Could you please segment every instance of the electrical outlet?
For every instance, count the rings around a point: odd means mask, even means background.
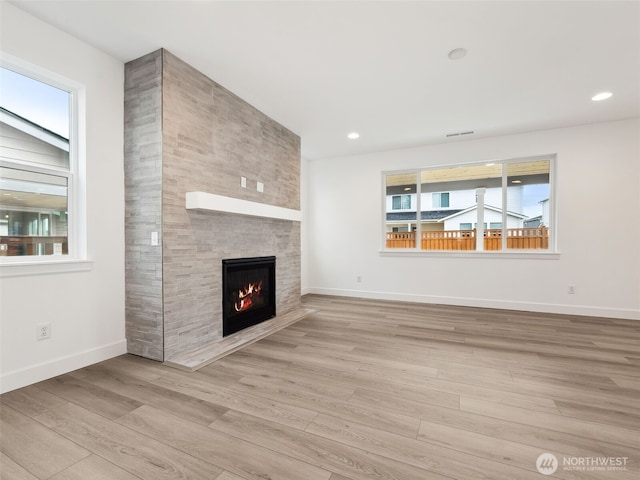
[[[575,285],[569,285],[568,288],[568,294],[576,294],[576,289]]]
[[[36,339],[39,340],[49,339],[51,336],[51,323],[39,323],[41,324],[37,324]]]
[[[362,283],[362,277],[363,276],[359,275],[356,278],[356,282],[360,283],[361,281]]]

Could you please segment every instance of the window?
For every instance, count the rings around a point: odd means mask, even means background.
[[[411,209],[411,195],[401,195],[399,196],[392,196],[392,207],[394,210],[405,209]]]
[[[0,255],[5,263],[14,257],[38,259],[52,256],[79,257],[81,248],[78,222],[80,217],[74,202],[77,190],[78,177],[74,114],[76,110],[73,92],[77,89],[43,72],[6,64],[0,68],[0,79],[2,86],[0,93]]]
[[[386,249],[409,249],[427,251],[554,251],[551,233],[554,229],[552,188],[552,176],[555,158],[547,156],[463,165],[429,168],[398,173],[394,172],[384,173],[385,197],[390,198],[400,197],[393,193],[407,189],[415,193],[415,205],[411,215],[390,212],[388,200],[384,225]],[[403,221],[410,227],[407,234],[391,234],[393,225]],[[396,199],[390,201],[395,211]]]
[[[68,254],[68,175],[51,175],[23,169],[0,167],[0,194],[2,194],[0,210],[0,235],[7,256]]]
[[[448,208],[449,206],[449,193],[433,193],[432,200],[434,209],[435,208]]]

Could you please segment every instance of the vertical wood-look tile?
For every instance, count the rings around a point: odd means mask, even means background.
[[[122,469],[110,462],[96,455],[93,454],[64,470],[53,477],[49,480],[136,480],[139,478]]]
[[[253,443],[223,434],[217,431],[179,418],[167,412],[148,406],[144,406],[118,420],[119,423],[152,438],[156,438],[194,457],[212,462],[226,470],[251,480],[260,480],[267,478],[286,480],[327,480],[330,472]]]
[[[38,480],[38,478],[30,473],[21,466],[5,455],[4,453],[0,452],[0,480]]]
[[[100,387],[76,378],[70,374],[66,374],[37,384],[42,389],[57,396],[66,400],[72,400],[74,403],[102,416],[112,419],[117,418],[139,407],[142,403],[117,393],[112,390]]]
[[[44,425],[59,434],[125,470],[145,480],[194,478],[199,479],[215,478],[223,470],[211,463],[205,462],[175,449],[159,441],[140,434],[74,404],[68,404],[47,412],[36,419]]]
[[[28,416],[33,417],[45,412],[50,409],[67,403],[67,400],[46,391],[35,385],[27,387],[9,392],[0,396],[0,405],[8,405]]]
[[[89,451],[66,439],[62,436],[41,424],[35,420],[22,414],[11,407],[4,405],[0,409],[0,451],[33,475],[39,478],[48,478],[89,455]]]

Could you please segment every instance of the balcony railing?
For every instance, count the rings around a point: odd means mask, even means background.
[[[440,250],[469,251],[476,250],[476,229],[469,230],[426,231],[421,233],[421,241],[420,246],[422,250]],[[507,249],[549,249],[549,230],[547,226],[531,228],[507,228]],[[390,249],[397,248],[415,248],[416,232],[387,232],[386,237],[386,248]],[[484,233],[483,250],[488,251],[502,250],[502,229],[486,229]]]

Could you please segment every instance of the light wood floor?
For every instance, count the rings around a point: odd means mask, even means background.
[[[123,356],[1,396],[1,479],[130,480],[134,479],[299,480],[561,479],[640,479],[640,341],[639,322],[480,309],[432,306],[307,295],[304,306],[318,310],[301,321],[191,374],[133,356]],[[625,470],[566,470],[563,461],[624,456]],[[536,459],[544,452],[554,453],[561,465],[553,476],[544,477],[536,469]]]

